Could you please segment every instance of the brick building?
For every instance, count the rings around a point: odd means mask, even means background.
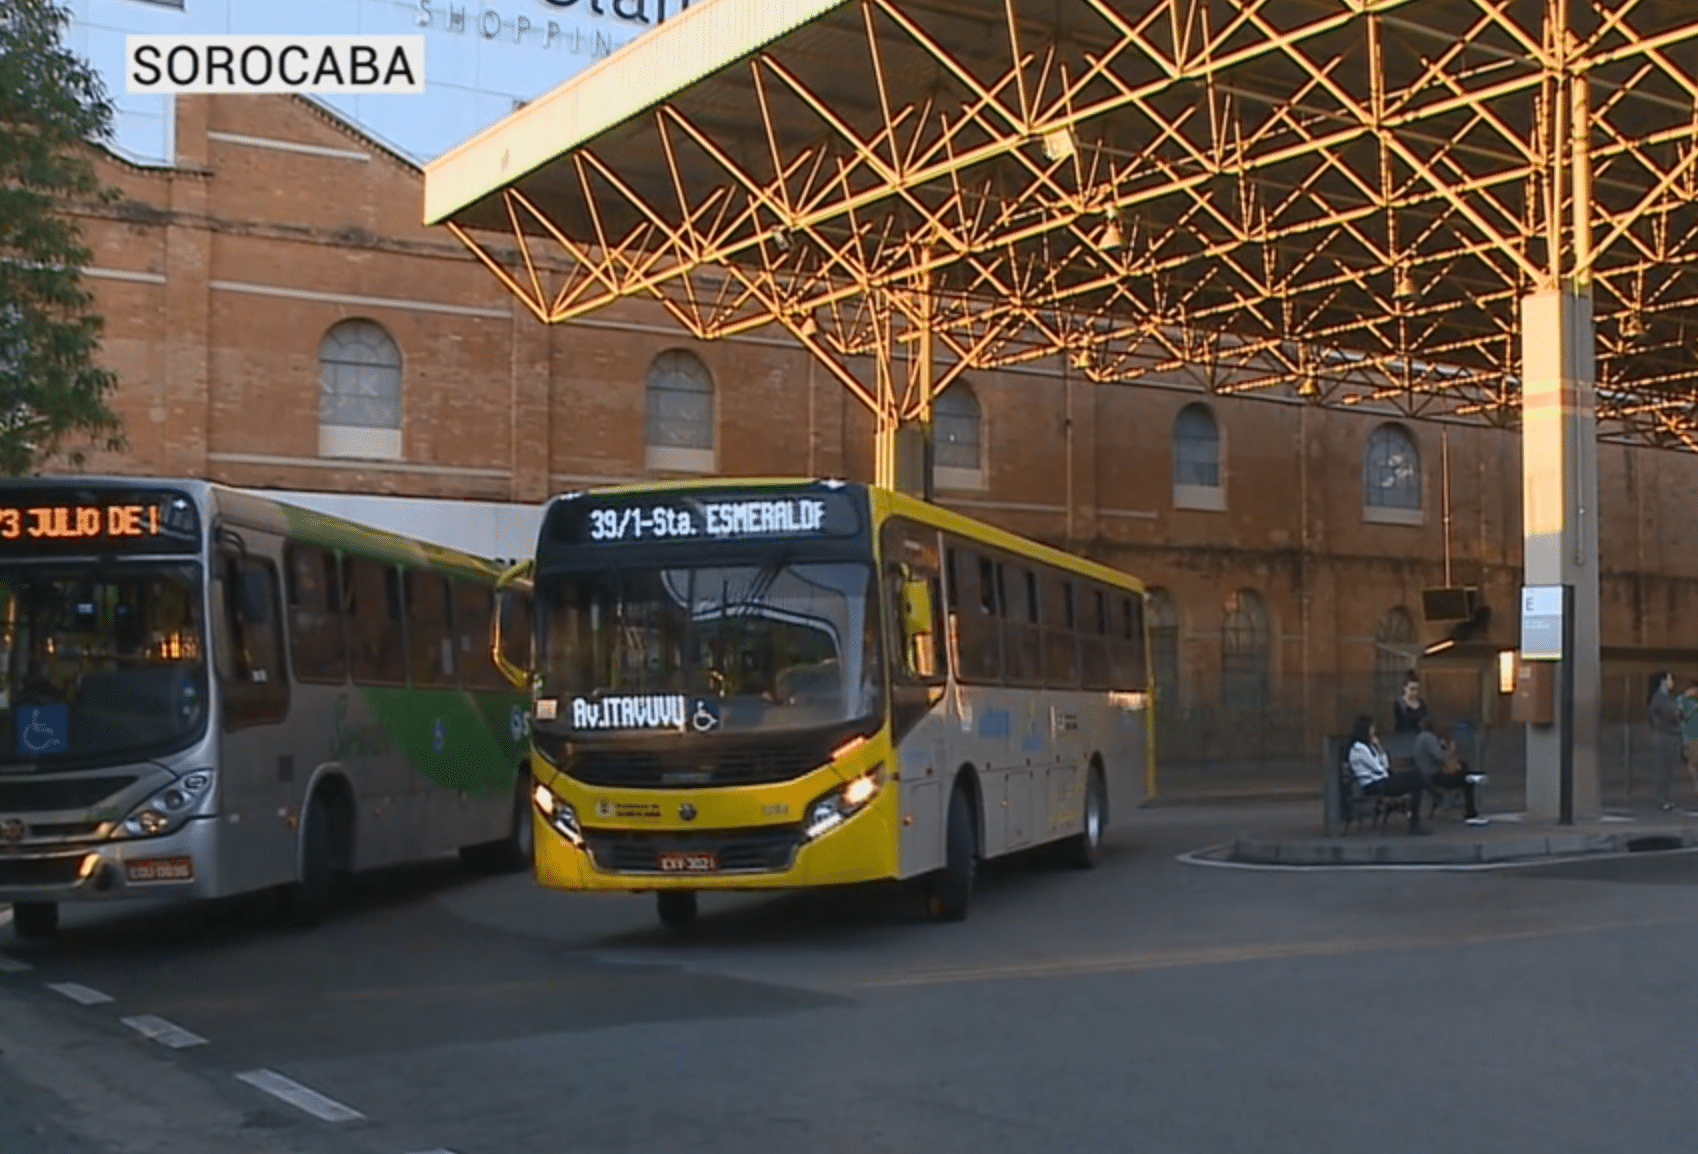
[[[428,501],[453,501],[459,524],[515,525],[491,551],[520,551],[537,502],[560,490],[633,478],[686,474],[871,476],[872,421],[843,390],[779,333],[694,343],[654,307],[633,303],[569,326],[542,327],[444,232],[419,225],[422,177],[417,167],[315,104],[292,96],[179,98],[175,166],[153,170],[103,158],[104,174],[125,196],[83,222],[96,259],[89,273],[107,321],[105,359],[117,372],[129,450],[90,458],[90,471],[195,475],[249,488],[408,499],[384,515],[419,525]],[[1408,422],[1390,414],[1211,396],[1186,379],[1103,386],[1068,378],[1062,362],[970,375],[938,406],[940,501],[1140,574],[1153,586],[1153,643],[1170,758],[1218,761],[1302,756],[1317,732],[1391,696],[1391,686],[1440,626],[1422,621],[1421,589],[1446,583],[1479,586],[1495,617],[1486,630],[1426,666],[1442,714],[1502,722],[1494,654],[1514,643],[1521,501],[1517,435],[1512,431]],[[1698,458],[1608,446],[1600,453],[1606,694],[1614,714],[1634,718],[1647,662],[1698,672],[1698,544],[1682,531],[1698,499]]]

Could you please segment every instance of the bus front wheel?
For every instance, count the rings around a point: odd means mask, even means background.
[[[657,893],[657,908],[660,921],[669,930],[680,931],[691,925],[698,915],[698,902],[696,892],[687,890],[662,890]]]
[[[51,937],[57,931],[59,910],[56,902],[23,902],[13,905],[14,931],[19,939],[32,940]]]
[[[301,852],[301,877],[285,889],[285,907],[288,920],[294,925],[305,928],[320,925],[328,915],[332,897],[334,877],[334,834],[329,806],[322,793],[315,792],[306,810]]]
[[[978,852],[976,829],[970,795],[966,788],[958,786],[952,791],[947,818],[945,866],[930,877],[926,896],[927,910],[932,920],[954,922],[965,920],[968,913],[975,879]]]

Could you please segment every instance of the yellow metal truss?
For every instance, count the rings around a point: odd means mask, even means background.
[[[1566,282],[1591,290],[1596,308],[1598,412],[1606,436],[1698,449],[1698,232],[1698,2],[1653,0],[852,0],[684,85],[661,102],[452,213],[447,226],[544,322],[566,321],[627,297],[653,298],[701,339],[782,325],[879,416],[881,430],[929,416],[930,403],[960,372],[1064,355],[1075,371],[1102,382],[1185,372],[1219,393],[1290,392],[1323,404],[1379,403],[1414,416],[1512,423],[1518,414],[1518,299]],[[880,479],[896,467],[881,435]],[[685,20],[652,35],[688,34]]]

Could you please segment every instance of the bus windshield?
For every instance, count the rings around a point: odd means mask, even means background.
[[[543,575],[537,585],[543,618],[540,660],[544,693],[560,697],[559,725],[575,730],[573,703],[580,709],[609,697],[705,699],[714,703],[717,731],[732,732],[788,730],[839,725],[877,714],[882,683],[875,605],[871,599],[871,567],[853,562],[791,563],[781,557],[766,564],[641,568],[618,567]],[[668,728],[676,719],[661,709],[627,722],[593,728]]]
[[[207,696],[198,565],[183,564],[86,565],[0,565],[0,762],[109,760],[179,745],[195,737],[204,722]]]

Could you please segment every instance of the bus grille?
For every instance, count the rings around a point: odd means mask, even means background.
[[[594,749],[577,751],[563,767],[565,774],[587,785],[616,787],[689,788],[783,782],[803,776],[827,761],[828,753],[812,743],[699,749],[694,751]]]
[[[591,855],[600,870],[621,873],[661,873],[657,854],[664,850],[687,852],[717,852],[720,862],[720,872],[779,872],[789,867],[802,840],[798,826],[780,826],[694,833],[674,832],[635,832],[586,829],[585,835]]]
[[[74,883],[78,878],[83,862],[83,855],[44,858],[8,858],[0,855],[0,886],[54,886]]]
[[[88,808],[130,786],[138,779],[134,776],[37,780],[0,781],[0,812],[22,813],[80,809]]]

